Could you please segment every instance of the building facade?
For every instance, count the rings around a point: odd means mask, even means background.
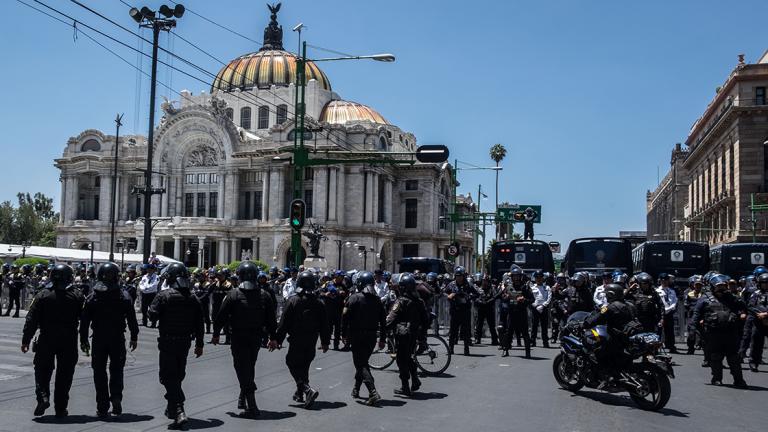
[[[684,209],[688,202],[688,187],[690,181],[687,170],[683,165],[688,154],[687,150],[683,149],[681,144],[677,143],[671,153],[670,169],[654,191],[648,191],[646,195],[647,215],[647,238],[651,240],[681,240],[685,238],[684,219]]]
[[[672,188],[669,174],[656,191],[648,195],[648,235],[671,232],[686,240],[706,242],[710,244],[756,241],[768,241],[768,229],[765,216],[758,213],[752,218],[751,204],[753,198],[762,203],[768,191],[768,106],[766,95],[768,84],[768,51],[754,64],[745,64],[743,55],[739,55],[739,61],[722,86],[718,87],[715,96],[702,115],[692,126],[686,141],[687,153],[679,166],[673,162],[673,171],[679,170],[677,176],[687,176],[686,199],[682,211],[681,226],[678,222],[680,199],[678,185],[686,181],[675,182]]]
[[[279,266],[289,263],[290,229],[287,219],[293,188],[293,168],[289,161],[294,141],[294,108],[297,56],[283,49],[281,28],[273,15],[260,50],[234,59],[218,73],[209,93],[182,91],[180,101],[162,103],[163,115],[154,133],[153,186],[163,188],[165,192],[151,197],[152,218],[160,218],[153,230],[151,250],[195,266],[222,264],[248,257]],[[392,158],[411,158],[393,154],[416,151],[417,137],[388,122],[383,116],[368,106],[342,99],[332,90],[330,80],[314,62],[306,63],[306,120],[305,144],[318,154],[345,162],[305,169],[303,192],[308,219],[323,226],[328,239],[319,249],[331,267],[362,268],[362,254],[354,244],[365,248],[368,267],[395,270],[397,259],[409,256],[444,256],[445,247],[450,241],[450,226],[439,217],[449,213],[454,170],[437,164],[369,165],[354,160],[393,152]],[[91,241],[98,250],[109,250],[111,211],[116,212],[117,234],[129,250],[143,250],[143,197],[133,192],[143,187],[148,142],[144,136],[122,136],[116,144],[115,137],[90,128],[69,140],[62,156],[54,161],[61,172],[61,219],[57,232],[58,247],[88,247]],[[456,263],[469,266],[473,250],[472,234],[458,230],[463,252]],[[471,197],[461,197],[460,211],[472,211]],[[119,147],[117,175],[113,175],[115,145]],[[116,184],[116,206],[110,209],[113,180]]]

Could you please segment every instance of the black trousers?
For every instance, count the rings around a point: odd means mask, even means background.
[[[289,346],[286,358],[286,364],[290,372],[296,383],[297,391],[305,391],[309,384],[309,370],[311,363],[315,357],[316,347],[318,336],[316,335],[312,337],[292,338],[289,342]]]
[[[34,358],[34,370],[37,401],[50,399],[50,382],[54,369],[56,370],[54,400],[54,406],[57,411],[68,408],[69,394],[78,357],[77,333],[63,335],[59,334],[53,335],[41,335],[38,341]]]
[[[505,339],[502,343],[504,349],[510,349],[511,347],[512,338],[516,335],[521,335],[525,345],[526,355],[529,355],[530,351],[530,336],[528,326],[528,321],[527,310],[520,306],[519,308],[511,309],[508,315],[505,334]]]
[[[13,306],[15,303],[15,312],[14,316],[18,316],[21,304],[21,289],[11,287],[9,290],[9,297],[6,314],[4,315],[9,316]]]
[[[762,361],[764,344],[766,336],[768,336],[768,328],[761,321],[750,315],[747,322],[752,320],[751,333],[751,341],[750,362],[759,365]]]
[[[181,386],[186,374],[187,357],[191,346],[191,340],[187,338],[169,339],[171,338],[158,338],[159,360],[159,375],[160,383],[165,387],[166,391],[165,397],[170,415],[174,415],[179,408],[183,409],[183,404],[185,400],[185,396]]]
[[[664,344],[666,349],[675,349],[675,330],[674,332],[675,315],[674,311],[664,315],[664,322],[662,332],[663,330]]]
[[[332,335],[333,339],[333,348],[337,349],[341,341],[341,315],[328,315],[328,319],[329,329]]]
[[[477,314],[475,330],[475,340],[479,343],[482,337],[485,323],[488,325],[493,345],[498,344],[498,336],[496,330],[496,324],[494,303],[485,305],[481,305],[477,307]]]
[[[240,386],[241,393],[252,393],[256,391],[255,374],[255,367],[261,345],[262,336],[255,332],[251,334],[243,334],[233,333],[230,347],[232,355],[235,372]]]
[[[142,324],[146,327],[148,324],[148,309],[155,297],[157,293],[141,293],[141,304]]]
[[[750,314],[744,324],[743,329],[741,335],[741,340],[739,352],[742,357],[746,357],[747,352],[752,344],[753,338],[753,329],[755,325],[754,317]]]
[[[126,360],[126,350],[124,337],[117,337],[115,338],[95,338],[92,340],[91,355],[91,365],[93,370],[96,395],[97,411],[102,412],[106,412],[110,406],[110,402],[121,402],[123,393],[124,383],[124,368]],[[106,367],[109,362],[109,375]]]
[[[460,333],[461,339],[463,339],[465,348],[468,348],[470,344],[471,332],[471,310],[468,306],[464,308],[455,308],[451,309],[449,337],[449,344],[452,348],[458,341]]]
[[[548,331],[549,325],[549,308],[545,307],[542,312],[538,312],[538,310],[534,308],[531,309],[532,315],[532,320],[531,339],[536,342],[539,326],[541,329],[541,338],[545,345],[548,345],[549,341]]]
[[[211,304],[212,304],[211,315],[211,319],[215,322],[217,316],[223,302],[223,297],[221,300],[217,299],[212,299]],[[221,330],[225,337],[225,341],[229,341],[230,336],[231,332],[231,328],[229,324],[228,324]]]
[[[702,337],[699,328],[689,328],[687,333],[686,342],[688,350],[692,352],[698,347],[702,347],[703,345]],[[688,319],[690,320],[690,316]]]
[[[359,387],[363,382],[370,391],[374,389],[374,379],[370,370],[369,363],[369,359],[375,348],[377,341],[377,337],[376,332],[370,332],[362,333],[354,333],[350,339],[353,362],[355,369],[355,386]]]
[[[413,356],[415,351],[416,342],[416,338],[412,336],[396,336],[395,340],[396,350],[396,362],[398,366],[400,379],[405,383],[410,379],[414,381],[418,380],[417,371],[417,367]]]
[[[523,238],[526,240],[530,239],[531,240],[535,239],[534,238],[534,229],[532,224],[524,224],[524,234]]]
[[[731,375],[733,376],[734,382],[743,381],[743,376],[741,366],[741,362],[738,354],[739,344],[739,339],[736,333],[725,332],[707,333],[707,349],[709,356],[712,378],[714,380],[722,381],[723,375],[723,366],[722,362],[725,358],[729,366]]]
[[[200,299],[204,322],[206,326],[210,326],[212,322],[211,319],[211,312],[210,297],[205,297]]]

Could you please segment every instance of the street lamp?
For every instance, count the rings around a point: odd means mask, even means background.
[[[355,240],[346,240],[338,239],[333,241],[337,244],[338,250],[338,263],[337,270],[341,270],[342,268],[342,247],[344,246],[348,248],[352,246],[352,242]]]
[[[94,263],[94,241],[90,241],[85,244],[87,244],[90,251],[90,266],[93,267]],[[73,241],[70,245],[73,249],[78,247],[78,242]]]
[[[158,42],[160,30],[170,32],[176,25],[176,20],[182,17],[185,11],[185,7],[177,3],[174,8],[164,5],[159,8],[159,14],[145,6],[140,9],[130,8],[129,15],[142,27],[151,28],[153,32],[152,59],[150,82],[150,98],[149,121],[147,145],[147,165],[145,175],[145,184],[144,189],[141,193],[144,197],[144,220],[151,220],[151,198],[153,194],[162,193],[162,190],[156,190],[152,188],[152,172],[154,141],[153,143],[157,69],[158,53]],[[144,224],[143,262],[147,262],[150,256],[151,224]]]
[[[367,257],[369,252],[372,253],[376,251],[372,248],[369,248],[365,246],[361,245],[357,245],[358,252],[359,250],[358,256],[362,257],[364,261],[363,267],[363,271],[367,269]],[[380,254],[377,253],[376,255],[378,258]]]

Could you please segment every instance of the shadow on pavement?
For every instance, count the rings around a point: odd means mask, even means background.
[[[427,400],[442,399],[447,397],[448,395],[444,393],[434,392],[417,392],[412,392],[410,399],[422,401]]]
[[[574,397],[584,397],[612,406],[623,406],[639,410],[641,410],[628,396],[617,394],[606,393],[594,391],[584,391],[582,390],[571,395]],[[685,418],[689,417],[688,413],[681,412],[670,408],[665,408],[657,412],[665,416],[669,416]]]
[[[520,359],[529,360],[533,360],[537,361],[546,360],[551,360],[550,358],[540,357],[535,356],[531,356],[527,358],[523,355],[519,355],[515,356],[511,356],[513,357],[522,358]]]
[[[213,428],[218,427],[224,424],[223,420],[208,418],[210,419],[201,419],[189,418],[189,419],[183,430],[196,430]]]
[[[407,403],[403,400],[393,400],[381,399],[377,404],[369,407],[375,408],[392,407],[400,407],[405,405]],[[366,402],[361,400],[357,400],[356,403],[365,406],[370,406],[365,403]]]
[[[96,416],[76,415],[70,415],[64,418],[57,418],[53,415],[44,415],[46,416],[37,417],[33,419],[34,422],[42,424],[83,424],[103,421]]]
[[[420,374],[419,372],[419,377],[430,379],[433,378],[455,378],[455,375],[448,373],[444,373],[437,375],[431,375],[421,372]]]
[[[110,418],[107,422],[114,423],[133,423],[149,421],[154,419],[154,416],[148,415],[144,415],[128,413],[124,413],[119,416],[114,416]]]
[[[492,354],[483,354],[471,353],[467,356],[464,357],[475,357],[477,358],[492,357],[496,355]]]
[[[286,411],[279,412],[277,411],[271,411],[261,410],[259,416],[253,419],[246,419],[233,412],[226,412],[230,417],[248,420],[260,421],[261,420],[282,420],[296,416],[296,412]]]
[[[337,402],[319,401],[315,401],[310,408],[307,409],[310,411],[317,411],[329,409],[335,409],[342,408],[348,405],[344,402]],[[289,406],[297,408],[303,408],[303,405],[294,404]]]

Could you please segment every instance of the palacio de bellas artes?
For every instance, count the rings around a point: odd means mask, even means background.
[[[288,215],[293,189],[293,168],[290,164],[290,151],[294,142],[297,55],[284,49],[282,30],[275,13],[265,30],[263,47],[232,60],[218,72],[211,88],[197,93],[184,89],[179,99],[162,102],[162,117],[155,128],[152,185],[163,191],[151,197],[152,236],[150,250],[195,267],[208,267],[250,257],[278,267],[293,263]],[[363,268],[363,253],[370,267],[394,271],[397,260],[409,256],[445,257],[445,245],[450,244],[450,224],[446,220],[452,204],[453,170],[450,165],[434,163],[379,165],[350,162],[304,169],[303,193],[308,221],[322,226],[325,238],[320,249],[328,268]],[[136,191],[144,189],[148,138],[138,135],[120,136],[118,142],[103,130],[86,129],[68,140],[62,154],[54,160],[61,179],[60,223],[57,229],[57,246],[109,250],[114,154],[118,145],[115,208],[117,246],[140,253],[143,249],[144,196]],[[330,78],[312,61],[306,63],[306,108],[305,145],[315,152],[351,159],[371,154],[415,152],[417,137],[387,121],[383,115],[367,105],[342,99],[333,89]],[[470,265],[474,252],[472,223],[458,223],[456,239],[462,247],[456,265]],[[470,213],[476,207],[471,196],[457,196],[457,213]],[[308,254],[307,238],[302,238],[302,257]]]

